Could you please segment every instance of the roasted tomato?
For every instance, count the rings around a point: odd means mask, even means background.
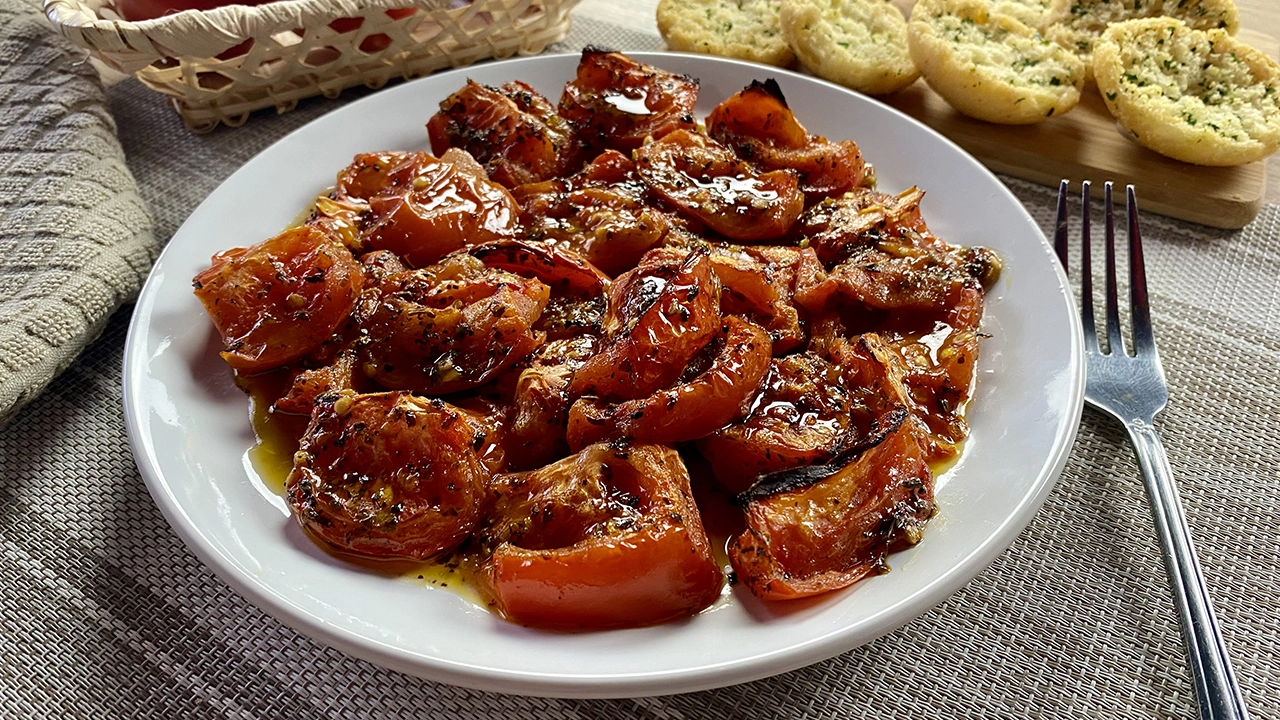
[[[1000,266],[993,253],[981,248],[956,248],[931,235],[920,219],[918,205],[923,194],[914,188],[896,197],[873,193],[848,195],[838,200],[827,200],[810,210],[799,224],[797,232],[809,241],[809,247],[825,265],[834,265],[829,272],[803,258],[797,273],[795,300],[811,313],[819,314],[829,307],[834,296],[857,301],[871,308],[943,314],[973,301],[974,294],[998,275]]]
[[[804,196],[800,190],[796,174],[790,170],[777,170],[760,173],[718,142],[697,133],[679,130],[645,146],[636,153],[637,173],[658,194],[714,231],[732,239],[744,241],[762,241],[780,238],[786,234],[804,210]]]
[[[532,352],[544,339],[544,333],[531,329],[547,303],[550,291],[541,281],[486,267],[478,260],[462,253],[428,268],[393,275],[383,282],[376,308],[364,326],[368,336],[360,348],[363,373],[386,387],[432,394],[445,394],[477,387]]]
[[[286,483],[286,498],[294,515],[311,535],[340,550],[370,557],[428,559],[453,550],[473,531],[482,516],[490,474],[473,448],[485,440],[466,413],[439,400],[430,400],[399,392],[363,395],[337,394],[323,396],[318,402]]]
[[[338,189],[357,197],[377,187],[367,200],[370,210],[361,236],[367,248],[392,250],[413,267],[423,267],[439,261],[446,254],[471,244],[517,236],[519,209],[514,200],[504,188],[485,179],[464,164],[442,161],[422,152],[397,154],[385,153],[357,157],[357,161],[340,176]],[[388,159],[397,161],[387,166]]]
[[[646,251],[662,244],[672,229],[686,224],[672,213],[656,207],[659,201],[635,173],[635,164],[631,159],[611,149],[602,153],[580,173],[567,180],[527,185],[513,191],[522,208],[521,223],[527,227],[530,236],[579,254],[610,276],[615,276],[635,266]]]
[[[393,191],[398,187],[405,187],[409,181],[412,168],[429,157],[424,153],[397,151],[383,151],[356,155],[351,164],[339,171],[333,194],[335,198],[366,201],[379,194]]]
[[[707,369],[688,380],[644,398],[613,404],[594,398],[581,398],[571,406],[568,419],[567,438],[571,448],[581,448],[594,442],[624,438],[639,442],[672,444],[701,438],[745,415],[769,367],[769,337],[762,328],[743,318],[729,317],[724,319],[721,338],[716,344],[720,349]]]
[[[794,116],[775,80],[769,79],[763,82],[753,81],[750,86],[720,103],[707,118],[706,126],[711,137],[734,150],[740,157],[765,170],[792,169],[799,175],[800,187],[809,201],[838,196],[864,183],[866,168],[859,149],[854,141],[830,142],[823,137],[810,135]]]
[[[723,313],[743,316],[764,327],[769,332],[774,355],[783,355],[805,342],[806,336],[804,325],[792,298],[801,251],[795,248],[779,246],[738,246],[699,241],[688,247],[672,245],[653,252],[677,256],[689,251],[690,247],[705,247],[709,253],[713,268],[722,285],[721,308]]]
[[[344,245],[321,227],[305,225],[287,231],[256,246],[225,251],[213,256],[211,267],[198,274],[193,281],[195,293],[205,307],[222,337],[226,350],[220,354],[236,370],[253,373],[267,370],[297,360],[321,345],[342,325],[352,310],[365,280],[360,265]]]
[[[587,630],[650,625],[693,615],[719,598],[723,576],[714,559],[691,493],[689,476],[677,453],[668,447],[646,445],[622,446],[592,445],[576,455],[538,470],[499,477],[494,484],[495,519],[485,538],[495,547],[487,569],[499,610],[510,620],[533,627]]]
[[[584,334],[596,335],[601,331],[610,281],[602,272],[578,255],[545,243],[511,240],[486,243],[471,248],[467,253],[481,260],[486,266],[537,279],[550,288],[550,299],[534,329],[547,333],[548,339],[572,338]]]
[[[467,151],[483,164],[492,180],[509,188],[562,176],[577,170],[582,161],[582,152],[575,132],[569,122],[557,114],[554,106],[527,84],[517,81],[508,83],[499,88],[487,87],[469,80],[467,84],[440,104],[440,111],[429,120],[427,127],[433,153],[441,155],[450,148],[459,148]]]
[[[976,331],[959,329],[938,322],[932,333],[908,336],[892,343],[874,333],[864,334],[842,354],[841,362],[852,371],[853,382],[869,389],[873,396],[890,399],[909,408],[927,427],[929,435],[921,440],[928,459],[934,462],[947,460],[959,454],[959,447],[970,431],[962,413],[970,396],[977,358],[978,340]]]
[[[659,257],[652,261],[646,260],[633,270],[619,277],[611,288],[609,310],[604,324],[605,340],[602,349],[575,372],[571,387],[571,396],[593,395],[607,401],[641,398],[672,385],[685,371],[688,364],[720,331],[720,288],[705,250],[697,250],[676,261]]]
[[[720,485],[733,494],[744,492],[762,475],[829,461],[861,435],[854,416],[865,412],[849,389],[841,368],[809,351],[773,360],[760,394],[747,417],[699,441],[698,448],[710,463]]]
[[[289,388],[285,394],[274,401],[270,408],[272,412],[299,415],[310,415],[320,396],[327,393],[336,393],[345,390],[354,390],[360,376],[355,370],[358,363],[357,356],[354,348],[350,348],[337,356],[331,363],[318,368],[308,369],[301,369],[295,372]]]
[[[626,151],[637,149],[647,137],[659,138],[677,129],[695,130],[694,108],[698,93],[698,81],[687,76],[674,74],[633,60],[619,53],[588,47],[583,50],[575,79],[566,85],[559,104],[560,115],[576,125],[583,140],[592,148],[611,148]]]
[[[730,542],[729,556],[737,576],[758,597],[768,600],[784,600],[815,595],[846,587],[869,575],[885,572],[885,554],[919,542],[924,525],[934,512],[932,475],[919,444],[916,420],[901,407],[878,418],[872,432],[853,448],[826,465],[800,468],[765,477],[746,494],[747,529]]]
[[[838,199],[825,201],[808,210],[793,229],[796,241],[805,240],[825,266],[830,268],[850,260],[860,262],[864,255],[880,252],[887,258],[924,258],[955,276],[973,278],[973,286],[990,287],[999,276],[1001,265],[997,256],[987,248],[953,246],[938,238],[929,231],[920,213],[920,205],[925,193],[914,187],[895,196],[864,189],[846,195]]]
[[[574,338],[549,341],[537,351],[527,366],[520,370],[513,394],[513,410],[506,434],[506,447],[511,469],[523,470],[542,466],[568,455],[570,451],[566,438],[570,406],[569,385],[573,372],[595,353],[597,341],[592,335],[582,335]]]

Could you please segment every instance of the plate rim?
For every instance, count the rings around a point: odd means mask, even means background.
[[[294,603],[266,583],[245,573],[237,562],[205,538],[161,474],[152,437],[132,401],[143,377],[139,355],[146,348],[142,310],[155,301],[153,284],[161,282],[156,273],[173,246],[170,241],[161,252],[141,289],[129,324],[122,369],[124,418],[129,445],[148,490],[171,528],[206,567],[257,608],[304,636],[348,654],[400,672],[464,687],[522,695],[583,698],[638,697],[710,689],[772,676],[817,662],[872,641],[919,617],[978,576],[1015,541],[1046,501],[1073,448],[1084,403],[1083,337],[1078,312],[1068,312],[1071,348],[1068,404],[1049,453],[1023,500],[971,552],[919,590],[857,624],[769,653],[687,669],[645,672],[560,675],[498,669],[417,654],[330,623]],[[991,180],[1008,201],[1017,206],[1055,268],[1060,288],[1071,302],[1068,277],[1052,256],[1052,248],[1043,232],[1005,183],[957,144],[921,122],[892,107],[816,77],[747,62],[697,54],[653,51],[625,53],[632,58],[661,67],[664,58],[681,57],[763,74],[799,78],[876,103],[880,109],[951,146]],[[209,196],[264,157],[315,123],[347,113],[358,113],[361,104],[372,103],[385,92],[405,92],[417,84],[464,77],[478,67],[516,66],[580,57],[571,52],[509,59],[437,73],[364,96],[306,122],[261,150],[221,181]],[[207,195],[172,235],[179,238],[201,206],[209,200]],[[863,640],[850,644],[847,637],[856,630]]]

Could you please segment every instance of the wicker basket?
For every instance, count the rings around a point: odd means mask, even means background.
[[[166,96],[191,130],[205,133],[220,124],[242,125],[253,110],[269,107],[288,112],[300,99],[321,94],[331,97],[359,83],[377,89],[393,78],[413,78],[442,68],[463,66],[485,58],[536,54],[568,33],[569,11],[578,0],[285,0],[258,6],[226,6],[207,11],[188,11],[152,20],[130,22],[118,18],[107,0],[45,0],[46,14],[60,32],[111,68],[136,75],[142,83]]]

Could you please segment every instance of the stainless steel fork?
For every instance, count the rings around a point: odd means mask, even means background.
[[[1135,195],[1132,184],[1127,189],[1127,207],[1133,355],[1125,351],[1117,295],[1115,238],[1111,182],[1104,184],[1106,281],[1105,285],[1107,352],[1100,350],[1094,319],[1090,242],[1090,184],[1086,181],[1082,186],[1081,308],[1087,366],[1086,403],[1123,423],[1132,441],[1148,494],[1175,603],[1179,613],[1201,719],[1243,719],[1248,717],[1197,559],[1165,451],[1153,424],[1154,415],[1164,408],[1168,400],[1167,384],[1157,353],[1152,330]],[[1065,269],[1068,265],[1067,180],[1062,181],[1059,192],[1054,247]]]

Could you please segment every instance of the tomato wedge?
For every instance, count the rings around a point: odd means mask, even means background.
[[[847,383],[841,369],[811,352],[802,352],[773,360],[761,394],[746,418],[698,441],[698,448],[710,463],[720,486],[732,493],[744,493],[761,476],[778,471],[827,462],[837,455],[847,441],[859,435],[854,420],[853,394],[845,387]]]
[[[423,267],[437,262],[447,254],[471,244],[506,238],[514,238],[518,232],[519,206],[504,188],[450,162],[439,160],[425,153],[409,153],[394,167],[382,169],[372,175],[385,174],[384,183],[368,200],[370,213],[361,236],[369,248],[390,250],[399,255],[412,267]]]
[[[746,88],[720,103],[708,116],[706,126],[711,137],[729,147],[740,157],[765,170],[792,169],[798,174],[801,190],[810,202],[827,197],[836,197],[862,184],[866,174],[866,168],[858,146],[853,141],[831,142],[822,137],[810,135],[790,110],[777,82],[770,78],[764,82],[754,81]]]
[[[658,208],[659,199],[637,178],[634,160],[614,150],[607,150],[599,155],[578,174],[564,180],[526,185],[516,189],[514,194],[522,209],[521,221],[528,228],[529,236],[580,254],[605,273],[613,277],[633,268],[647,251],[660,245],[672,230],[687,224],[669,209]]]
[[[591,443],[607,440],[625,438],[639,442],[671,444],[700,438],[712,433],[745,414],[769,367],[770,341],[766,331],[749,321],[738,317],[726,317],[722,327],[723,347],[707,369],[690,380],[643,398],[612,404],[593,398],[581,398],[570,407],[566,437],[571,448],[581,448]]]
[[[879,417],[870,435],[853,450],[825,466],[812,466],[767,476],[747,493],[747,529],[730,542],[729,556],[737,576],[756,596],[768,600],[787,600],[815,595],[846,587],[870,575],[887,571],[884,560],[887,553],[919,542],[924,525],[934,512],[932,475],[920,446],[917,422],[905,409],[899,408]]]
[[[598,340],[592,335],[581,335],[577,337],[546,342],[534,355],[526,368],[521,370],[516,381],[511,404],[512,410],[506,434],[507,454],[512,471],[539,467],[571,454],[566,438],[570,406],[569,385],[574,371],[594,354]]]
[[[763,241],[784,237],[803,211],[805,201],[793,170],[781,170],[759,173],[752,166],[736,157],[728,148],[705,136],[679,129],[636,151],[638,175],[658,194],[678,207],[680,211],[704,223],[709,228],[729,238],[744,241]]]
[[[805,328],[793,299],[794,290],[801,251],[796,248],[783,246],[741,246],[699,241],[696,245],[708,250],[713,269],[722,284],[721,309],[724,315],[741,315],[764,327],[770,335],[773,355],[784,355],[807,340]],[[653,251],[655,256],[680,256],[689,249],[672,245]]]
[[[441,155],[450,148],[459,148],[467,151],[484,166],[492,180],[509,188],[561,176],[576,170],[581,165],[582,153],[575,131],[569,122],[557,114],[555,106],[530,86],[515,80],[496,89],[468,80],[466,85],[441,103],[439,112],[428,121],[427,128],[433,153]]]
[[[545,334],[532,328],[549,300],[550,289],[540,281],[484,266],[479,260],[461,253],[430,267],[392,275],[383,282],[378,302],[363,328],[367,332],[359,350],[363,373],[385,387],[434,394],[446,394],[478,387],[532,352],[545,340]]]
[[[687,365],[720,331],[720,288],[705,250],[694,250],[678,260],[661,255],[647,256],[638,267],[616,279],[611,288],[609,310],[604,326],[606,339],[603,348],[574,374],[571,390],[572,396],[593,395],[606,400],[624,400],[644,397],[673,384],[685,371]]]
[[[500,613],[518,623],[534,627],[581,630],[644,626],[689,616],[711,605],[720,595],[723,574],[715,562],[692,495],[689,475],[675,450],[655,445],[614,446],[597,443],[562,461],[535,471],[499,476],[494,483],[495,519],[486,539],[496,547],[486,569]]]
[[[365,279],[360,265],[345,246],[322,227],[308,225],[291,229],[258,245],[221,252],[214,256],[210,267],[193,278],[194,292],[210,315],[227,348],[220,356],[237,371],[257,373],[295,361],[324,343],[350,315]]]
[[[485,435],[466,413],[439,400],[427,399],[400,392],[359,395],[349,393],[322,395],[317,404],[286,483],[286,501],[306,532],[340,550],[369,557],[426,559],[454,550],[481,520],[490,474],[474,448],[483,444]]]
[[[576,125],[583,140],[592,147],[629,151],[638,148],[647,137],[660,138],[676,129],[695,129],[694,109],[697,99],[699,82],[689,76],[679,75],[638,62],[622,54],[589,46],[583,50],[575,79],[565,86],[559,105],[560,115]]]

